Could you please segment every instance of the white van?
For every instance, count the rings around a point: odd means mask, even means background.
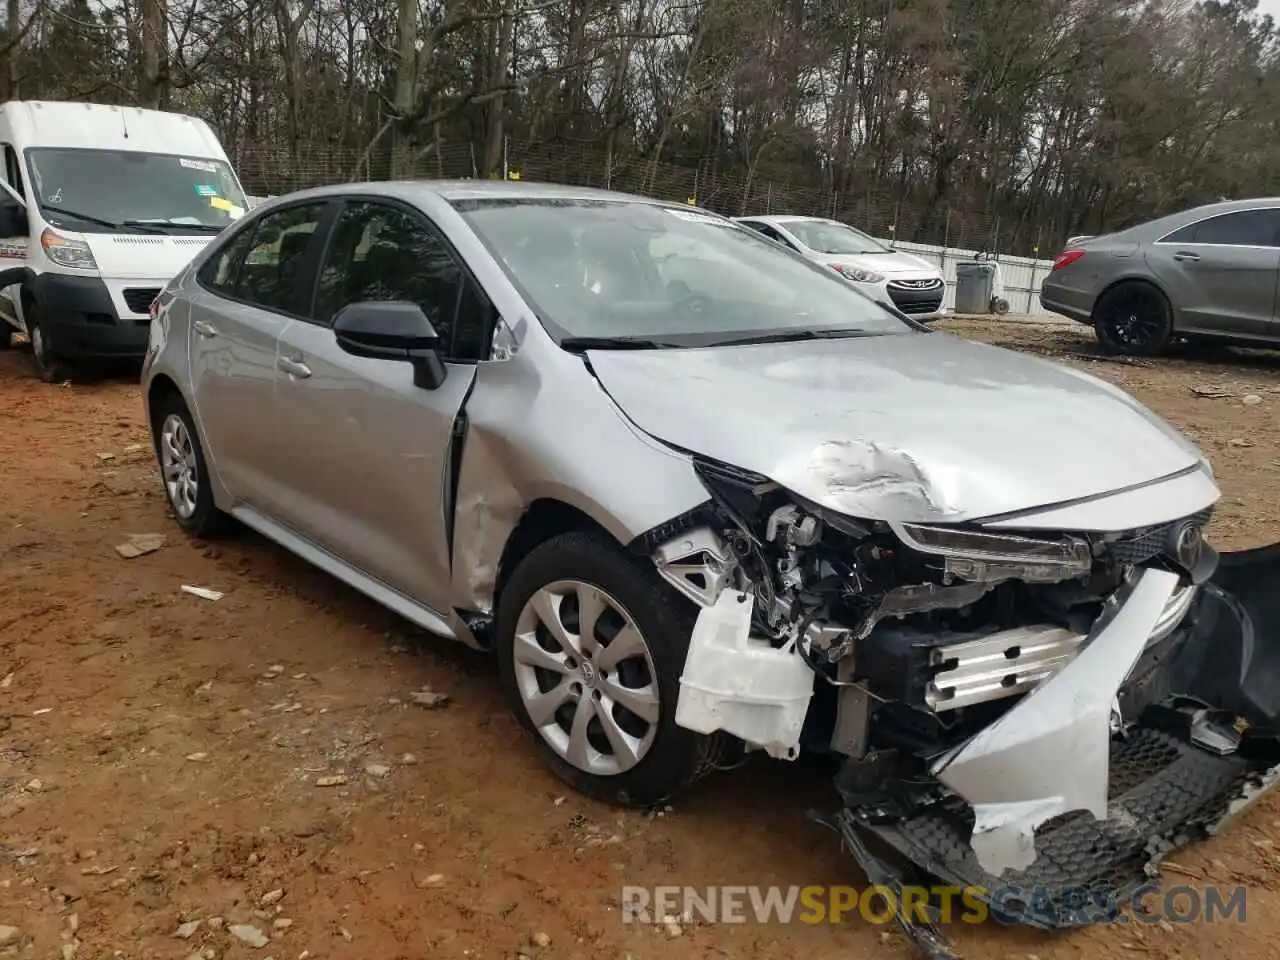
[[[0,192],[0,348],[11,345],[13,331],[26,334],[38,375],[49,383],[69,377],[106,358],[142,358],[147,345],[151,302],[170,279],[216,234],[246,212],[247,199],[220,143],[206,122],[186,115],[130,107],[72,102],[25,101],[0,104],[0,143],[5,158]]]

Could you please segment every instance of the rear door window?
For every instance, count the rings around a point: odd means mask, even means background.
[[[1260,246],[1269,247],[1280,246],[1280,210],[1272,208],[1232,212],[1205,219],[1181,228],[1166,236],[1161,242],[1165,243],[1225,245],[1230,246]]]

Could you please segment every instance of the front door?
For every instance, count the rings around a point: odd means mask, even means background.
[[[450,505],[450,455],[454,424],[473,382],[479,348],[459,333],[474,327],[458,320],[475,296],[471,280],[427,218],[417,210],[388,201],[351,200],[337,218],[321,269],[309,319],[291,322],[280,337],[277,419],[282,448],[289,451],[287,514],[280,519],[319,546],[404,595],[440,613],[447,612],[451,569],[447,515]],[[339,348],[329,325],[344,305],[366,301],[411,301],[422,308],[437,330],[446,355],[447,377],[436,390],[415,387],[408,362],[354,357]]]
[[[1218,215],[1187,225],[1149,246],[1146,260],[1179,313],[1179,331],[1189,333],[1268,335],[1275,315],[1277,280],[1280,269],[1280,208],[1259,208]]]
[[[29,265],[28,254],[29,230],[13,231],[13,236],[0,236],[0,276],[5,281],[0,283],[0,336],[10,336],[13,329],[26,333],[25,319],[22,312],[20,275],[14,273],[4,277],[4,271],[24,268]],[[4,181],[9,189],[0,200],[7,205],[17,203],[17,198],[22,198],[22,206],[25,210],[26,198],[21,162],[14,146],[4,142]]]
[[[300,312],[309,247],[319,240],[318,231],[326,204],[314,202],[289,207],[268,215],[240,232],[222,251],[203,265],[191,294],[190,339],[191,382],[196,415],[204,431],[205,450],[232,497],[269,514],[275,510],[283,493],[275,465],[278,457],[273,416],[276,375],[276,351],[280,334]]]

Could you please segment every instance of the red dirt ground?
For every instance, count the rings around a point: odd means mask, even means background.
[[[826,775],[810,766],[766,762],[714,777],[662,816],[618,812],[572,795],[542,769],[503,705],[488,660],[429,638],[286,552],[247,532],[215,547],[188,542],[169,519],[147,441],[137,385],[124,379],[88,386],[49,386],[32,379],[23,353],[0,353],[0,928],[0,955],[76,958],[333,958],[672,958],[909,957],[898,934],[852,917],[836,925],[684,925],[679,933],[621,922],[618,907],[623,884],[840,884],[862,880],[833,837],[805,816],[831,799]],[[1127,364],[1090,359],[1091,342],[1074,327],[948,320],[951,331],[1063,359],[1121,385],[1187,432],[1212,457],[1224,494],[1212,532],[1220,548],[1246,547],[1280,540],[1280,355],[1228,353]],[[1227,835],[1178,854],[1168,881],[1249,887],[1248,922],[1094,929],[1054,938],[993,925],[952,928],[966,958],[1261,957],[1280,955],[1278,799],[1273,796],[1235,822]],[[129,534],[164,533],[161,550],[129,561],[114,550]],[[408,698],[424,685],[454,698],[444,709],[425,710]],[[271,940],[257,949],[231,935],[235,924],[252,924]],[[180,592],[184,583],[226,591],[215,603]],[[188,939],[174,937],[181,924],[202,921]]]

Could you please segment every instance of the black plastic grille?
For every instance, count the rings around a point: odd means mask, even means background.
[[[998,879],[981,868],[969,844],[973,823],[972,811],[958,799],[944,801],[901,822],[870,825],[873,830],[910,860],[948,883],[981,887],[998,896],[1039,889],[1052,895],[1073,888],[1086,888],[1102,901],[1121,905],[1148,881],[1148,865],[1173,849],[1206,835],[1205,828],[1227,814],[1228,804],[1255,773],[1242,758],[1213,756],[1160,731],[1139,728],[1125,741],[1113,742],[1109,786],[1110,817],[1102,822],[1081,811],[1045,822],[1035,833],[1036,861],[1024,871],[1012,871]],[[1097,922],[1096,910],[1091,918],[1074,913],[1067,903],[1038,903],[1032,916],[1024,913],[1024,906],[1009,902],[1003,912],[1018,915],[1020,922],[1051,929]]]
[[[917,313],[928,313],[936,311],[942,304],[944,289],[941,284],[932,289],[921,290],[917,289],[909,290],[900,288],[890,285],[887,290],[893,302],[897,308],[908,314]]]
[[[151,302],[161,293],[160,288],[126,288],[123,292],[123,299],[131,311],[136,314],[149,314]]]
[[[1189,520],[1202,524],[1207,522],[1211,512],[1206,510],[1185,518],[1159,525],[1134,538],[1114,541],[1110,546],[1113,557],[1122,564],[1141,564],[1157,556],[1163,551],[1168,537],[1173,530]]]

